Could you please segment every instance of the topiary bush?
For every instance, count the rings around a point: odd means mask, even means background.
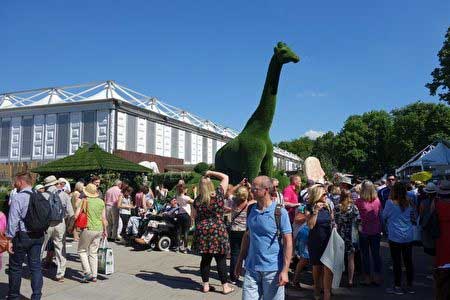
[[[185,182],[186,183],[193,179],[196,173],[192,172],[165,172],[167,173],[155,174],[153,176],[153,182],[154,186],[156,186],[162,183],[169,191],[172,190],[179,181],[180,180],[184,180]],[[201,175],[196,174],[199,176]]]
[[[211,170],[212,169],[212,165],[210,165],[204,162],[199,162],[194,168],[194,172],[198,173],[199,174],[204,175],[207,170]]]

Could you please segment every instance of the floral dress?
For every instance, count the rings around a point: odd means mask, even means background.
[[[360,216],[358,208],[353,204],[349,205],[346,211],[343,211],[343,206],[340,204],[335,207],[334,215],[338,233],[345,242],[345,250],[346,254],[350,254],[355,252],[355,247],[353,243],[352,236],[352,232],[356,232],[352,228],[359,226],[360,222]]]
[[[226,254],[229,250],[229,241],[225,223],[223,218],[224,212],[224,191],[220,185],[216,190],[216,195],[210,199],[210,203],[209,205],[202,203],[199,197],[194,201],[194,207],[197,213],[195,220],[196,228],[194,234],[193,249],[196,253],[203,254]]]

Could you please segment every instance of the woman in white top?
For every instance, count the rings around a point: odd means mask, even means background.
[[[177,238],[174,245],[179,247],[180,252],[187,253],[188,234],[191,224],[191,204],[195,203],[193,199],[186,195],[187,189],[184,183],[179,183],[176,188],[177,191],[176,200],[179,207],[179,213],[177,217],[178,226]],[[182,235],[182,243],[180,243],[181,237]]]
[[[122,194],[119,198],[118,202],[119,214],[122,221],[122,230],[120,235],[124,238],[126,235],[126,230],[128,222],[131,216],[131,210],[134,209],[134,205],[132,204],[131,197],[133,190],[131,187],[127,187],[126,189],[122,190]]]

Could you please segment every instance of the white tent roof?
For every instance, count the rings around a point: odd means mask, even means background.
[[[154,112],[195,126],[230,138],[235,138],[238,134],[235,130],[222,126],[211,121],[199,117],[185,110],[170,105],[161,101],[155,97],[150,97],[118,84],[113,81],[100,82],[69,86],[45,88],[7,93],[0,94],[0,110],[22,107],[42,105],[46,105],[84,101],[90,101],[112,99],[117,99]],[[298,156],[274,146],[274,152],[296,160],[301,160]]]
[[[450,165],[450,148],[443,142],[436,142],[431,144],[426,147],[421,151],[415,155],[409,160],[399,168],[395,171],[398,173],[409,167],[418,166],[416,167],[429,166],[446,165]]]
[[[423,156],[418,160],[424,165],[450,165],[450,148],[447,147],[444,143],[440,142],[439,142],[434,149],[429,152]]]

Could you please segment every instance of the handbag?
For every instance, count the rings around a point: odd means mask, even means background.
[[[8,250],[9,245],[9,241],[6,237],[4,233],[0,232],[0,254]]]
[[[88,220],[87,215],[87,200],[83,200],[82,206],[85,205],[84,209],[83,207],[80,209],[82,210],[79,215],[75,221],[75,227],[82,229],[88,228],[87,227]]]
[[[243,207],[233,218],[232,217],[230,222],[226,224],[226,228],[229,234],[230,231],[231,233],[231,228],[233,223],[238,216],[247,208],[248,204],[246,204],[245,207]]]

